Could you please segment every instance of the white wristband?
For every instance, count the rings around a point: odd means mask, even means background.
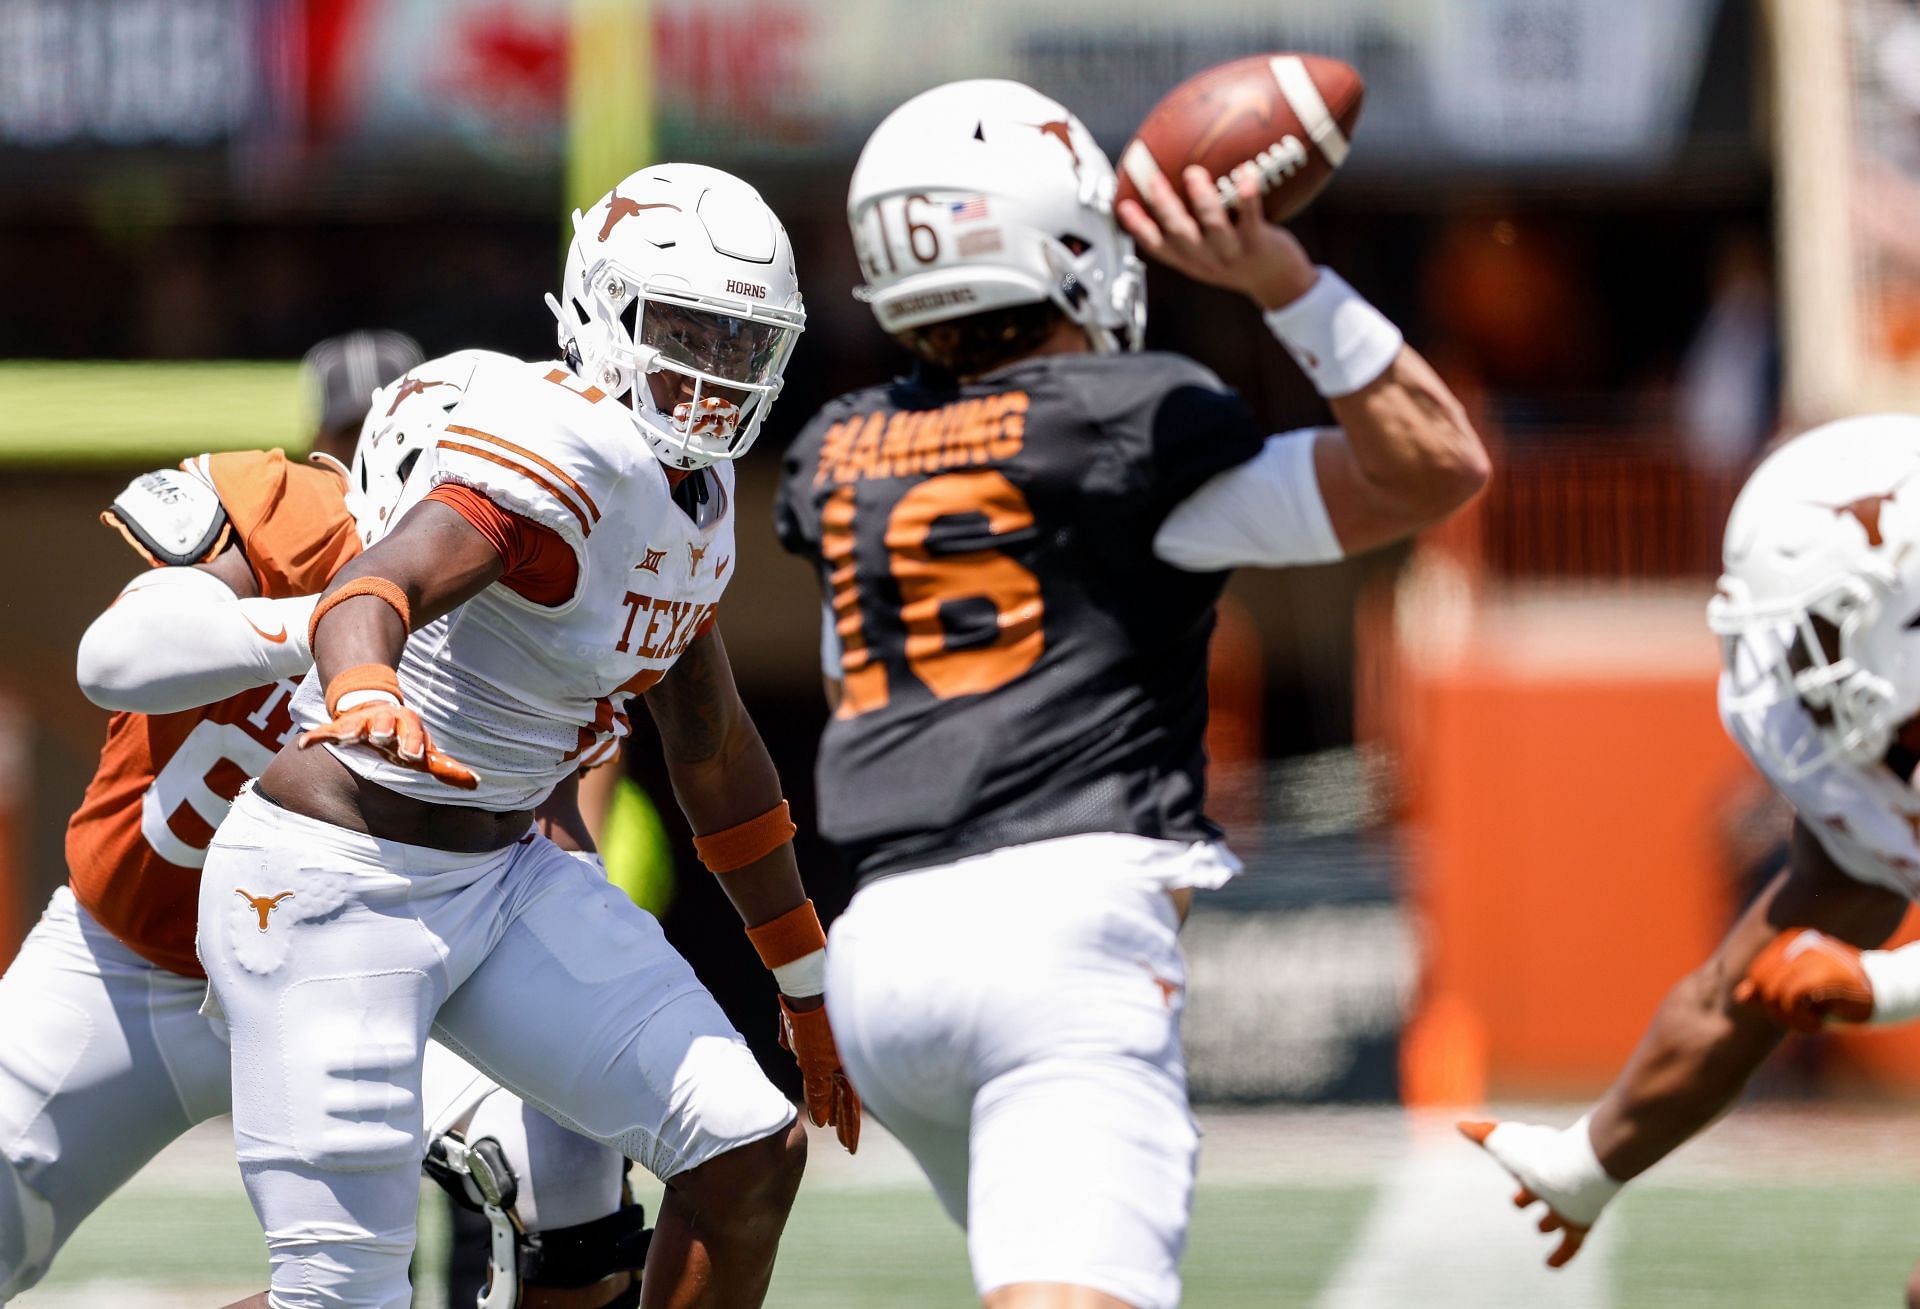
[[[1920,1016],[1920,945],[1909,945],[1893,951],[1871,950],[1860,952],[1860,963],[1871,987],[1873,998],[1873,1012],[1869,1022],[1875,1025],[1902,1023]]]
[[[1563,1152],[1558,1160],[1560,1171],[1556,1181],[1565,1188],[1568,1202],[1573,1208],[1568,1217],[1591,1224],[1605,1206],[1625,1185],[1607,1173],[1592,1146],[1590,1130],[1591,1111],[1567,1129],[1563,1137]]]
[[[366,704],[380,702],[389,703],[397,706],[403,702],[389,691],[374,689],[366,689],[349,692],[341,696],[334,709],[335,716]]]
[[[1264,314],[1267,326],[1305,372],[1323,396],[1338,397],[1354,393],[1378,378],[1391,364],[1404,343],[1401,331],[1330,268],[1321,267],[1314,285],[1293,302]]]
[[[801,999],[821,995],[824,991],[826,953],[824,949],[817,949],[793,961],[771,970],[782,993],[790,998]]]

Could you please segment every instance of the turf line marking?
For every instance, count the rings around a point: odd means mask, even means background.
[[[1613,1231],[1618,1214],[1598,1226],[1573,1264],[1555,1273],[1542,1265],[1555,1239],[1536,1232],[1533,1221],[1510,1206],[1513,1184],[1500,1169],[1454,1131],[1452,1116],[1408,1116],[1406,1150],[1382,1183],[1372,1211],[1336,1273],[1317,1298],[1314,1309],[1523,1309],[1611,1309]]]

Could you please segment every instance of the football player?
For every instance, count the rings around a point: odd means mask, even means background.
[[[868,140],[852,178],[848,214],[875,317],[920,358],[917,374],[828,404],[787,451],[776,519],[782,542],[814,563],[825,592],[824,653],[834,711],[819,753],[820,823],[861,883],[832,936],[826,990],[846,1068],[865,1105],[914,1152],[949,1215],[966,1229],[975,1283],[987,1306],[1174,1306],[1198,1152],[1178,1031],[1185,972],[1176,930],[1192,889],[1221,885],[1239,870],[1203,809],[1206,656],[1216,603],[1231,567],[1326,562],[1394,540],[1448,515],[1482,486],[1488,459],[1454,397],[1390,322],[1262,215],[1255,176],[1239,176],[1237,213],[1227,211],[1203,170],[1152,183],[1147,204],[1114,212],[1115,172],[1083,125],[1059,103],[1018,83],[974,80],[932,89],[893,111]],[[1330,402],[1339,426],[1273,436],[1205,367],[1177,355],[1141,354],[1143,271],[1127,233],[1176,270],[1248,296]]]
[[[400,1307],[408,1303],[423,1050],[430,1032],[559,1121],[626,1153],[668,1183],[641,1292],[643,1305],[759,1305],[804,1161],[805,1137],[793,1111],[651,917],[532,827],[532,808],[623,728],[630,698],[642,695],[660,734],[677,798],[781,990],[784,1031],[802,1066],[811,1114],[856,1144],[858,1105],[832,1090],[839,1068],[822,1004],[825,938],[798,876],[779,779],[735,689],[713,612],[735,563],[732,462],[752,446],[805,320],[787,234],[756,192],[728,174],[692,165],[661,165],[630,176],[576,221],[558,314],[565,362],[486,362],[474,369],[402,499],[395,527],[337,573],[310,619],[316,672],[291,699],[300,735],[237,800],[211,843],[201,883],[199,951],[234,1047],[234,1124],[243,1177],[268,1239],[272,1288],[244,1304]]]
[[[105,516],[154,567],[129,585],[84,636],[76,666],[83,690],[113,715],[99,770],[67,834],[72,884],[59,890],[0,984],[0,1137],[10,1143],[0,1161],[0,1303],[37,1283],[74,1229],[102,1200],[189,1126],[229,1109],[230,1077],[224,1034],[200,1010],[206,984],[193,952],[195,890],[206,841],[239,786],[292,730],[286,703],[309,658],[303,627],[326,577],[376,532],[421,447],[416,434],[458,379],[448,372],[416,391],[429,374],[416,369],[378,394],[361,446],[337,444],[338,423],[321,425],[314,468],[289,463],[277,452],[217,453],[135,479]],[[640,1210],[622,1203],[621,1157],[533,1112],[437,1046],[429,1059],[429,1120],[453,1132],[439,1148],[486,1147],[500,1177],[528,1179],[496,1219],[515,1234],[491,1272],[498,1305],[612,1305],[635,1297]],[[370,352],[356,334],[318,346],[307,358],[324,393],[344,357]],[[579,818],[562,792],[542,812],[558,839],[580,844]]]
[[[1743,912],[1712,955],[1672,988],[1614,1083],[1592,1110],[1564,1130],[1515,1122],[1462,1124],[1519,1182],[1516,1205],[1544,1204],[1541,1230],[1560,1233],[1546,1263],[1558,1268],[1576,1255],[1594,1222],[1621,1188],[1724,1113],[1787,1031],[1816,1031],[1826,1020],[1896,1022],[1920,1016],[1920,951],[1880,951],[1920,892],[1920,797],[1913,784],[1920,757],[1920,516],[1920,417],[1884,414],[1832,423],[1790,440],[1761,464],[1741,490],[1726,526],[1723,575],[1707,616],[1724,645],[1718,699],[1725,728],[1796,814],[1787,865]],[[1920,1277],[1907,1296],[1920,1306]]]

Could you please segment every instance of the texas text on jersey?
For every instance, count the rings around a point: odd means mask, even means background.
[[[1190,842],[1219,835],[1203,814],[1206,647],[1225,574],[1184,572],[1156,559],[1151,541],[1168,512],[1210,477],[1257,455],[1267,435],[1244,404],[1202,367],[1178,355],[1050,356],[1020,362],[961,385],[917,378],[850,395],[824,409],[788,450],[775,520],[782,542],[821,567],[839,649],[843,696],[821,744],[820,826],[863,879],[1012,845],[1087,832],[1118,832]]]
[[[504,355],[471,352],[478,362],[393,515],[396,521],[427,497],[454,508],[497,542],[509,564],[499,583],[412,635],[397,670],[408,703],[419,709],[436,744],[481,772],[480,788],[458,794],[424,774],[387,763],[365,747],[329,747],[354,772],[387,788],[434,802],[508,810],[533,806],[563,778],[626,730],[626,700],[652,686],[695,638],[710,628],[733,565],[733,473],[726,461],[691,476],[712,479],[696,519],[674,504],[666,470],[635,438],[627,411],[555,363],[526,363]],[[321,688],[309,685],[295,698],[294,715],[304,729],[327,721]]]
[[[289,705],[294,682],[280,680],[198,708],[164,714],[117,713],[111,718],[98,769],[68,827],[66,849],[73,891],[80,904],[119,940],[151,962],[188,976],[203,976],[194,948],[198,884],[208,842],[245,780],[258,774],[293,733]],[[360,547],[337,474],[321,468],[291,463],[276,451],[214,454],[185,462],[210,476],[263,597],[284,598],[314,594]]]

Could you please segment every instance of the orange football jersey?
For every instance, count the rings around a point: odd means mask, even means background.
[[[66,850],[73,893],[88,912],[119,940],[151,962],[183,975],[202,976],[194,949],[199,874],[211,836],[243,782],[260,772],[294,732],[288,707],[296,682],[292,678],[247,691],[201,708],[160,715],[119,712],[112,716],[98,769],[67,831]],[[316,593],[360,547],[337,473],[287,460],[280,450],[202,456],[183,465],[212,480],[263,596],[285,598]]]

